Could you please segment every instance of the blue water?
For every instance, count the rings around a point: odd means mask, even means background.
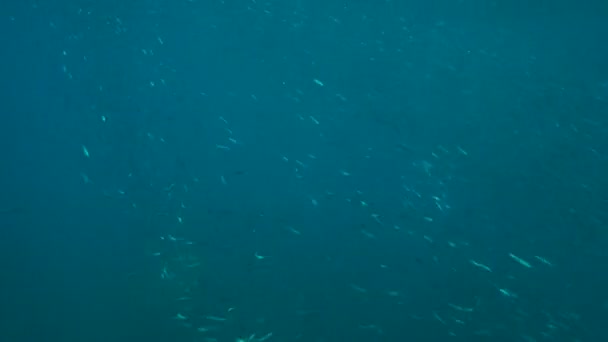
[[[0,4],[0,143],[2,155],[0,171],[0,341],[264,341],[606,341],[608,250],[608,62],[608,6],[601,3],[440,1],[436,2],[366,1],[68,1],[27,1]]]

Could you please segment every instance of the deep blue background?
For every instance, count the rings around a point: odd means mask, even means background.
[[[453,332],[457,341],[520,341],[526,336],[554,341],[606,341],[604,325],[608,314],[607,278],[608,70],[608,12],[602,3],[538,2],[419,1],[198,1],[4,1],[0,7],[0,149],[0,338],[4,341],[193,341],[202,338],[170,318],[184,310],[175,299],[190,282],[198,311],[212,314],[234,306],[235,314],[215,336],[222,340],[274,331],[276,341],[440,341]],[[190,251],[204,266],[170,280],[160,280],[162,266],[152,253],[172,248],[158,241],[169,233],[196,242]],[[537,263],[529,271],[508,258],[510,252],[534,261],[534,254],[548,258],[555,267]],[[461,326],[450,319],[450,303],[476,307]],[[437,196],[452,208],[439,212],[430,197]],[[472,267],[470,259],[492,266],[492,274]],[[497,288],[508,288],[518,294],[517,300],[501,296]],[[429,174],[421,166],[426,160],[434,166]],[[230,152],[215,148],[217,144],[232,146]],[[423,197],[419,199],[405,188],[415,188]],[[445,326],[434,317],[435,313],[449,321]],[[82,155],[82,144],[90,151],[90,159]],[[378,225],[370,215],[379,214],[383,223]],[[228,128],[239,144],[230,144]],[[375,239],[366,238],[361,230],[375,234]],[[352,284],[369,290],[358,294]],[[270,257],[256,260],[256,252]],[[386,291],[400,291],[397,299]]]

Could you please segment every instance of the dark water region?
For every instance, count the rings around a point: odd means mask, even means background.
[[[4,1],[0,6],[1,69],[0,96],[2,162],[0,166],[0,341],[515,341],[605,341],[608,312],[608,195],[608,7],[605,2],[505,1],[313,1],[296,0],[54,1]]]

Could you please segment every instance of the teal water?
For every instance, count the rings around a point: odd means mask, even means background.
[[[0,7],[0,101],[2,162],[0,166],[0,341],[9,341],[441,341],[605,341],[608,337],[604,327],[608,310],[607,282],[608,94],[608,6],[598,3],[446,1],[442,2],[356,1],[136,1],[5,2]]]

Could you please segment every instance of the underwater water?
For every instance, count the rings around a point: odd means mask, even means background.
[[[495,1],[306,1],[302,0],[46,1],[4,1],[0,6],[0,116],[0,266],[0,341],[152,341],[302,341],[321,342],[344,341],[605,341],[608,312],[608,62],[608,7],[602,3]]]

